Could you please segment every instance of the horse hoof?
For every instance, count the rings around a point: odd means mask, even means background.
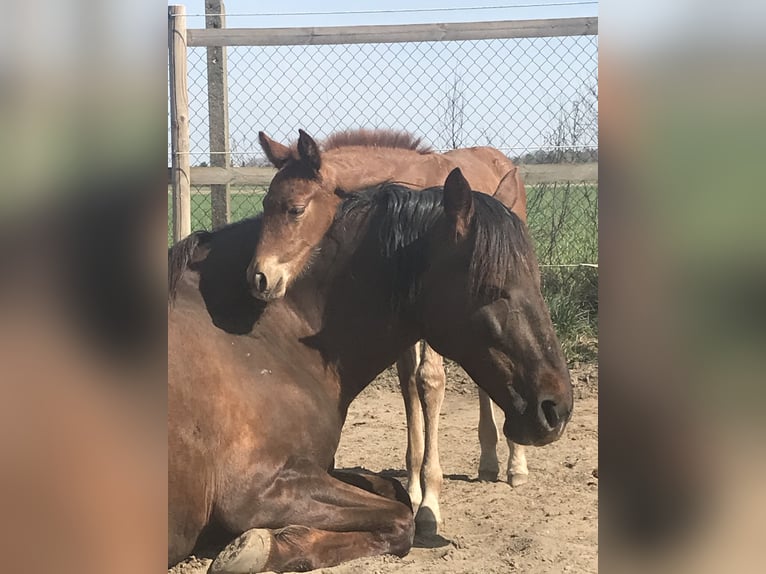
[[[523,485],[528,482],[528,474],[514,474],[508,476],[509,480],[508,481],[511,486],[515,488]]]
[[[416,534],[418,536],[434,536],[438,533],[439,525],[439,521],[432,510],[427,507],[423,507],[418,512],[415,518]]]
[[[498,472],[496,471],[479,470],[478,477],[479,481],[486,482],[496,482],[498,479]]]
[[[209,574],[251,574],[265,571],[265,567],[269,557],[272,544],[272,536],[269,530],[263,529],[252,529],[244,533],[227,546],[218,555],[211,565],[208,571]]]

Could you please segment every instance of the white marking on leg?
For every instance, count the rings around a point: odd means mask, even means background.
[[[507,473],[507,479],[509,484],[514,487],[520,486],[524,484],[528,481],[528,471],[525,453],[525,446],[516,444],[508,439],[509,455]]]
[[[416,381],[416,375],[419,359],[419,343],[405,351],[397,362],[397,370],[406,413],[408,442],[407,446],[406,459],[408,490],[414,512],[417,512],[423,497],[421,482],[421,471],[424,455],[424,431],[423,414]]]
[[[438,445],[438,431],[440,414],[445,392],[445,376],[442,357],[424,343],[422,355],[416,378],[425,422],[425,447],[422,471],[423,499],[415,520],[419,532],[427,534],[435,534],[442,522],[439,504],[439,500],[443,479],[442,469],[440,463]]]
[[[499,473],[499,464],[497,453],[498,432],[491,400],[487,394],[481,389],[479,389],[479,417],[478,432],[481,451],[479,465],[479,479],[483,480],[496,481]]]

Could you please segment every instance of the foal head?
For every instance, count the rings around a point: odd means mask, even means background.
[[[263,221],[261,234],[255,256],[248,269],[248,277],[253,295],[263,301],[283,297],[287,287],[306,267],[312,254],[331,225],[340,199],[331,176],[321,170],[322,162],[319,147],[314,140],[303,131],[299,129],[300,136],[295,150],[269,139],[263,132],[259,133],[260,142],[268,158],[279,170],[273,179],[263,202]]]
[[[417,309],[425,338],[438,352],[459,362],[476,382],[486,390],[507,415],[504,434],[517,443],[542,445],[559,437],[572,412],[572,389],[567,365],[541,292],[538,266],[525,226],[519,218],[494,198],[472,191],[457,168],[446,179],[443,196],[444,216],[432,231],[428,243],[427,264],[420,275],[417,299]]]
[[[258,242],[255,255],[248,269],[247,275],[252,294],[257,298],[266,301],[283,297],[289,284],[303,272],[323,237],[330,227],[343,194],[336,186],[336,178],[332,169],[323,164],[319,145],[307,134],[301,129],[296,148],[284,146],[260,132],[259,139],[266,156],[278,170],[271,183],[263,202],[262,232]],[[500,181],[493,196],[526,222],[526,202],[518,200],[525,194],[518,169],[514,167]],[[380,145],[410,149],[419,153],[427,152],[418,139],[406,133],[358,130],[350,136],[370,140]],[[350,134],[343,132],[335,135],[334,147],[360,143],[357,141],[343,141]]]

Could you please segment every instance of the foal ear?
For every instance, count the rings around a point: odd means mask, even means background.
[[[526,219],[526,214],[518,212],[522,209],[523,202],[518,201],[521,195],[524,191],[520,177],[518,167],[514,167],[501,179],[493,195],[493,197],[504,205],[522,219]]]
[[[258,133],[260,144],[270,162],[279,170],[290,158],[292,154],[290,148],[279,143],[271,139],[262,131]]]
[[[443,202],[445,213],[452,229],[456,240],[460,240],[467,235],[474,212],[473,195],[469,184],[459,168],[455,168],[450,173],[445,181]]]
[[[306,132],[299,128],[298,153],[301,161],[307,165],[312,171],[317,172],[320,170],[321,164],[320,150],[317,144]]]

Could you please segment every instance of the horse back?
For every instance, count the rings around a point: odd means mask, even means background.
[[[514,163],[499,150],[489,147],[473,147],[448,151],[443,154],[457,164],[473,189],[489,195],[493,195],[504,176],[515,167]],[[521,175],[517,171],[516,178],[520,191],[514,211],[526,222],[527,214],[527,202],[525,186]]]
[[[489,147],[474,147],[447,151],[443,154],[456,163],[461,170],[473,189],[488,194],[493,194],[501,179],[514,167],[513,162],[497,149]]]

